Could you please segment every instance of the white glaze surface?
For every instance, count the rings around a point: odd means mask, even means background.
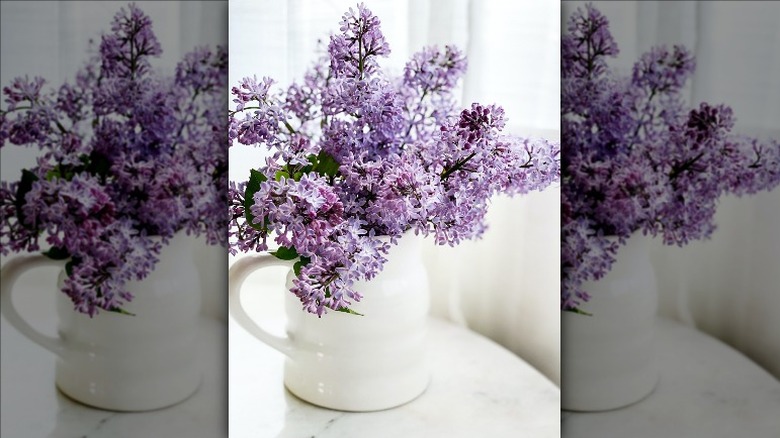
[[[286,355],[284,383],[289,391],[307,402],[326,408],[356,412],[378,411],[402,405],[419,396],[429,384],[431,375],[427,358],[426,328],[429,311],[429,284],[421,256],[421,237],[406,234],[389,252],[383,270],[369,282],[355,282],[354,289],[366,298],[349,306],[363,317],[332,311],[320,317],[301,310],[301,301],[294,295],[252,282],[242,289],[243,281],[253,273],[280,265],[288,267],[285,289],[292,290],[294,276],[290,262],[282,262],[268,254],[245,257],[231,267],[229,272],[230,310],[232,319],[262,342]],[[242,292],[248,295],[279,293],[285,295],[286,337],[281,338],[266,332],[246,312],[253,310],[242,305]],[[251,304],[266,306],[265,302]]]
[[[501,437],[558,437],[560,433],[560,394],[558,388],[538,371],[510,352],[478,334],[437,319],[429,320],[429,355],[433,376],[430,386],[420,397],[398,408],[371,413],[347,413],[320,408],[299,400],[285,389],[283,382],[284,355],[267,346],[245,331],[231,318],[229,322],[230,432],[233,437],[308,438],[340,438],[361,437],[382,438],[473,437],[478,436]],[[254,294],[246,293],[243,301],[257,300],[257,305],[248,303],[247,308],[257,308],[256,319],[274,333],[283,334],[284,320],[280,315],[284,294],[282,286],[284,269],[274,276],[266,275],[264,281],[251,277],[246,281],[258,283],[252,287],[276,289]]]
[[[133,317],[103,311],[91,317],[75,311],[73,303],[64,293],[58,293],[66,276],[63,261],[53,261],[41,254],[15,257],[4,264],[0,273],[2,277],[2,315],[15,329],[57,356],[55,379],[57,387],[67,396],[84,404],[107,410],[134,412],[154,410],[173,405],[192,395],[201,383],[202,375],[198,359],[198,340],[197,331],[202,300],[197,268],[192,257],[193,240],[180,231],[162,249],[153,271],[141,281],[129,281],[124,288],[136,298],[122,305]],[[39,332],[36,324],[31,324],[17,313],[13,297],[17,293],[29,293],[25,282],[16,283],[16,279],[26,277],[29,281],[41,274],[40,270],[53,266],[62,267],[57,282],[51,285],[50,297],[57,302],[57,336],[51,337]]]
[[[660,380],[654,391],[646,398],[635,404],[613,411],[593,413],[562,412],[562,437],[592,438],[631,437],[636,438],[667,437],[716,438],[736,437],[777,438],[780,425],[780,381],[735,350],[710,336],[668,319],[657,319],[656,326],[657,363],[660,369]]]
[[[70,400],[54,387],[55,356],[32,343],[20,334],[4,320],[0,321],[2,349],[2,368],[0,384],[0,410],[3,418],[0,424],[0,437],[90,438],[184,437],[199,438],[218,438],[227,436],[226,378],[225,349],[226,329],[223,322],[203,318],[199,324],[200,361],[204,369],[204,379],[195,394],[181,403],[165,409],[140,413],[120,413],[90,408]]]
[[[565,312],[561,315],[561,343],[562,407],[569,410],[590,412],[614,409],[632,404],[648,395],[653,389],[658,379],[653,332],[658,297],[656,276],[647,251],[650,237],[635,234],[619,249],[617,260],[610,271],[601,280],[585,282],[581,288],[592,296],[591,300],[582,304],[581,309],[591,316]]]
[[[225,322],[203,317],[198,324],[199,359],[204,371],[203,381],[195,394],[181,403],[166,409],[142,413],[118,413],[90,408],[70,400],[56,389],[54,382],[56,357],[20,334],[4,318],[0,318],[0,436],[11,438],[41,437],[46,438],[126,438],[147,437],[218,438],[227,436],[226,377],[226,327]],[[20,287],[25,288],[14,295],[14,300],[22,314],[37,327],[52,336],[56,331],[55,302],[52,292],[59,270],[55,268],[41,268],[37,274],[20,279]]]

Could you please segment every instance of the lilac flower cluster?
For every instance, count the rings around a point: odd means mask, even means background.
[[[149,17],[133,3],[115,14],[110,33],[103,35],[97,51],[74,79],[52,90],[44,89],[44,78],[17,78],[3,90],[7,107],[0,111],[0,139],[3,145],[38,146],[43,152],[34,168],[24,170],[19,181],[0,183],[0,241],[3,253],[39,250],[42,235],[51,248],[44,253],[54,259],[67,259],[64,292],[72,299],[76,310],[93,316],[100,310],[117,311],[133,297],[124,288],[127,281],[142,279],[153,269],[162,246],[178,231],[205,235],[210,244],[226,242],[224,207],[228,202],[224,189],[227,184],[226,128],[221,108],[226,107],[227,52],[222,46],[213,51],[203,46],[184,56],[172,76],[155,75],[151,61],[162,53]]]
[[[562,131],[565,152],[562,167],[562,309],[575,311],[589,296],[582,288],[583,282],[601,278],[609,271],[619,248],[629,236],[638,231],[663,238],[665,244],[685,245],[690,241],[709,237],[716,227],[713,221],[718,199],[724,194],[749,194],[773,188],[780,183],[780,143],[776,140],[761,141],[732,134],[734,119],[730,107],[705,103],[689,109],[680,92],[695,68],[694,59],[684,47],[655,47],[636,62],[631,77],[623,77],[608,68],[607,59],[618,55],[618,47],[610,32],[607,18],[590,4],[572,14],[562,44]]]
[[[408,60],[402,77],[387,77],[382,71],[377,60],[391,51],[380,29],[380,20],[362,4],[343,15],[339,34],[331,36],[327,52],[300,82],[274,92],[272,78],[245,78],[232,91],[236,110],[230,112],[230,143],[268,148],[271,153],[262,166],[252,171],[248,182],[230,182],[230,253],[269,250],[269,238],[280,247],[271,253],[282,259],[295,260],[294,292],[307,311],[321,316],[328,309],[350,312],[349,306],[362,297],[353,287],[355,281],[372,279],[382,268],[389,249],[406,231],[435,237],[438,244],[455,245],[462,240],[479,237],[486,229],[484,218],[490,197],[497,193],[519,194],[543,189],[560,178],[559,145],[545,140],[522,139],[502,133],[506,121],[502,107],[476,104],[459,112],[452,92],[466,68],[466,59],[456,47],[425,48]]]

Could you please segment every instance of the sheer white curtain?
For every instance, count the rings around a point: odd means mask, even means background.
[[[433,313],[467,325],[511,349],[558,384],[560,355],[559,274],[559,188],[555,187],[545,192],[514,199],[496,198],[487,217],[491,228],[482,240],[463,244],[457,248],[437,247],[430,243],[424,248],[433,292]],[[560,8],[558,3],[544,0],[509,2],[494,0],[442,0],[410,1],[371,0],[364,2],[380,19],[392,53],[381,65],[400,73],[411,54],[430,44],[457,44],[469,57],[469,69],[461,89],[463,107],[475,101],[502,104],[510,120],[508,129],[519,135],[559,138],[559,60]],[[231,0],[230,5],[230,83],[234,84],[244,76],[271,76],[283,85],[299,78],[312,63],[318,38],[327,44],[329,32],[335,31],[343,13],[357,4],[355,0],[293,0],[286,2]],[[257,150],[235,147],[230,152],[230,179],[245,180],[250,167],[259,163]]]
[[[780,378],[780,262],[780,190],[776,190],[747,198],[726,197],[721,200],[716,217],[717,229],[711,240],[693,243],[684,248],[666,247],[655,241],[652,249],[655,266],[659,277],[661,313],[687,322],[737,348]],[[640,54],[656,44],[683,44],[694,52],[697,64],[696,72],[687,90],[691,103],[705,102],[730,104],[737,118],[736,131],[760,137],[780,138],[780,2],[600,2],[593,2],[608,18],[621,52],[614,65],[627,71]],[[563,2],[562,16],[567,18],[581,2]]]
[[[5,86],[17,76],[41,76],[47,79],[47,86],[58,86],[65,81],[73,81],[76,73],[88,58],[87,48],[90,38],[99,44],[101,34],[110,31],[111,21],[120,8],[129,5],[127,1],[59,1],[11,2],[3,1],[0,5],[0,51],[2,59],[0,63],[0,85]],[[137,1],[136,4],[153,20],[153,28],[163,50],[162,56],[153,62],[153,66],[166,74],[173,74],[176,65],[183,55],[198,46],[227,45],[227,1],[176,2],[172,1]],[[225,249],[218,246],[208,246],[200,238],[195,244],[195,257],[199,264],[204,286],[204,311],[211,316],[226,319],[226,289]],[[10,145],[2,148],[2,178],[6,180],[19,179],[21,169],[33,166],[39,153],[38,148]],[[41,306],[29,305],[31,311],[41,311],[53,315],[54,300]],[[44,301],[40,295],[29,299]]]

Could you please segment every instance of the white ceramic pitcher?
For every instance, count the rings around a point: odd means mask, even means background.
[[[229,271],[230,313],[241,326],[257,338],[286,355],[284,385],[297,397],[319,406],[346,411],[373,411],[394,407],[412,400],[424,392],[431,378],[426,356],[426,329],[430,298],[428,280],[421,254],[421,238],[407,234],[391,249],[383,269],[371,282],[358,282],[353,286],[364,298],[350,307],[364,316],[331,311],[321,317],[304,311],[298,298],[288,291],[286,299],[287,335],[282,338],[266,331],[250,318],[241,302],[241,287],[248,275],[257,270],[274,265],[292,266],[290,262],[281,261],[270,255],[247,256],[236,261]],[[291,287],[294,276],[291,269],[287,277],[287,290]],[[268,293],[261,289],[250,293]]]
[[[562,370],[561,393],[563,409],[578,411],[600,411],[614,409],[637,402],[653,391],[659,377],[655,355],[654,332],[658,302],[657,282],[648,251],[648,237],[635,235],[619,250],[611,271],[600,280],[586,283],[582,286],[593,298],[581,307],[592,316],[562,312]]]
[[[30,325],[17,311],[12,301],[12,290],[18,278],[27,271],[41,266],[56,266],[61,268],[59,287],[65,277],[64,261],[54,261],[40,254],[14,257],[3,266],[0,297],[0,309],[10,324],[31,340],[57,355],[55,382],[58,388],[69,397],[90,406],[117,411],[146,411],[173,405],[193,394],[200,384],[203,375],[197,360],[197,333],[201,302],[201,290],[192,250],[192,239],[181,231],[162,250],[154,270],[144,280],[127,284],[127,290],[134,295],[134,299],[122,307],[135,316],[102,311],[93,317],[75,311],[69,298],[57,289],[58,336],[52,337],[42,333]]]

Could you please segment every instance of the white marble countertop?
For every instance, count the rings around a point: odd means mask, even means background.
[[[612,411],[593,413],[562,412],[562,436],[568,438],[654,438],[658,437],[723,438],[741,437],[760,438],[777,438],[780,434],[780,381],[737,351],[716,339],[679,323],[666,319],[658,319],[656,326],[657,359],[660,371],[660,380],[654,391],[646,398],[630,406]]]
[[[119,413],[91,408],[72,401],[56,389],[54,382],[55,356],[34,344],[9,325],[4,318],[0,318],[2,353],[0,388],[0,435],[4,438],[28,438],[35,437],[58,438],[128,438],[151,437],[192,438],[218,438],[227,436],[226,374],[225,351],[226,328],[224,321],[203,318],[200,325],[202,344],[201,359],[204,369],[204,379],[195,394],[183,402],[166,409],[141,413]]]
[[[546,377],[516,355],[477,333],[439,319],[430,319],[428,330],[429,342],[429,362],[432,368],[432,381],[426,391],[418,398],[402,406],[384,411],[364,413],[348,413],[317,407],[299,399],[287,391],[283,383],[283,368],[285,357],[244,331],[233,319],[229,318],[229,430],[231,438],[420,438],[528,437],[539,438],[560,437],[560,389]],[[270,267],[249,275],[243,288],[242,301],[250,316],[271,333],[284,335],[284,281],[288,268]]]
[[[128,437],[215,438],[227,436],[226,355],[230,360],[230,437],[319,437],[448,437],[558,437],[560,432],[558,388],[539,372],[515,355],[476,333],[439,320],[431,320],[429,332],[431,337],[430,359],[434,368],[432,383],[422,396],[402,407],[375,413],[344,413],[316,407],[297,399],[286,391],[282,383],[283,356],[249,335],[231,321],[230,354],[225,350],[226,329],[225,322],[204,318],[201,325],[203,343],[202,358],[206,369],[203,383],[194,396],[171,408],[143,413],[117,413],[86,407],[65,397],[54,386],[54,355],[30,342],[0,317],[0,415],[0,435],[4,438],[123,438]],[[21,312],[36,326],[49,333],[55,332],[53,301],[50,290],[56,271],[30,279],[23,293],[14,294],[15,301]],[[281,291],[248,298],[262,301],[261,311],[273,316],[264,320],[280,331],[283,320],[277,316],[284,296]]]
[[[364,438],[491,437],[495,438],[510,437],[558,437],[560,433],[560,393],[558,388],[538,371],[512,353],[476,333],[441,320],[431,319],[429,325],[430,360],[433,370],[432,382],[424,394],[410,403],[394,409],[368,413],[346,413],[317,407],[300,400],[288,392],[282,383],[284,356],[252,337],[234,322],[230,321],[230,359],[229,428],[231,437],[308,438]]]

